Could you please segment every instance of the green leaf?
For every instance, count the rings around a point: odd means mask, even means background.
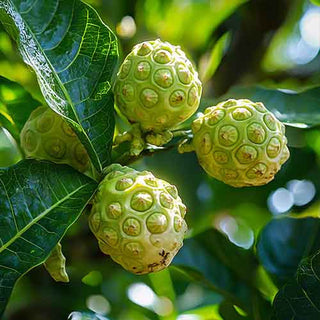
[[[159,319],[168,320],[176,320],[177,318],[177,312],[174,306],[176,295],[175,297],[175,293],[172,280],[170,273],[168,269],[164,269],[164,270],[154,273],[150,273],[148,276],[152,286],[152,288],[158,297],[165,297],[169,299],[173,303],[173,307],[170,313],[169,313]]]
[[[20,138],[19,136],[20,132],[32,111],[42,103],[36,100],[20,85],[1,76],[0,77],[0,126],[5,127],[18,142]]]
[[[58,282],[69,282],[69,278],[65,268],[66,259],[63,254],[62,251],[61,245],[62,244],[58,243],[51,252],[48,258],[47,259],[44,263],[44,265],[46,269],[54,280]]]
[[[254,317],[254,319],[267,319],[267,309],[271,307],[261,296],[259,292],[255,289],[255,276],[258,265],[252,251],[243,249],[236,246],[229,242],[227,238],[214,229],[210,229],[190,239],[185,240],[185,244],[175,258],[171,269],[179,272],[192,281],[197,282],[221,295],[228,301],[238,306]]]
[[[273,304],[273,320],[316,320],[320,319],[320,288],[319,284],[320,274],[320,250],[318,252],[304,260],[301,263],[294,278],[281,288],[276,297]]]
[[[301,219],[287,218],[273,219],[269,224],[265,226],[260,235],[257,246],[257,253],[260,260],[265,269],[270,273],[277,284],[282,285],[295,275],[296,272],[301,259],[313,253],[320,248],[320,220],[313,218]]]
[[[212,320],[225,320],[220,316],[219,311],[219,305],[215,304],[217,305],[210,305],[191,310],[189,310],[183,313],[182,315],[185,315],[185,318],[188,319],[188,315],[190,319]]]
[[[68,166],[30,160],[25,160],[14,166],[0,170],[0,289],[0,315],[3,313],[14,285],[20,277],[34,267],[44,262],[52,250],[61,239],[68,228],[78,217],[96,189],[97,183]]]
[[[0,17],[8,32],[17,40],[23,59],[35,71],[43,94],[49,106],[58,113],[65,117],[67,121],[75,131],[87,150],[92,162],[99,172],[110,163],[114,123],[113,96],[111,88],[111,80],[118,58],[118,45],[116,37],[112,32],[102,21],[94,9],[79,0],[54,0],[50,1],[42,0],[1,0],[0,5]]]
[[[0,127],[0,167],[6,167],[12,165],[16,163],[22,159],[22,156],[20,152],[19,153],[19,148],[16,142],[10,134],[5,128]]]
[[[203,68],[204,69],[199,68],[199,72],[201,81],[205,84],[214,74],[218,67],[223,57],[225,50],[230,39],[230,33],[228,32],[224,34],[217,40],[217,41],[213,47],[209,57],[208,61]]]
[[[320,6],[320,0],[311,0],[312,3],[318,6]]]
[[[295,92],[287,90],[278,90],[268,89],[257,86],[250,87],[233,87],[228,93],[216,100],[217,102],[229,99],[229,98],[238,99],[242,98],[251,100],[255,102],[262,101],[268,109],[275,114],[278,119],[288,125],[300,128],[309,128],[315,126],[320,125],[320,112],[319,108],[320,100],[320,87],[315,88],[301,92]]]
[[[145,27],[154,34],[158,34],[161,38],[165,38],[167,41],[175,43],[183,40],[184,46],[193,49],[202,48],[206,46],[215,30],[222,23],[238,9],[238,8],[249,0],[239,0],[217,1],[207,2],[209,1],[189,1],[187,6],[183,1],[166,1],[165,3],[161,0],[145,0],[141,6],[138,6],[138,10],[144,10],[137,13],[143,18]]]
[[[167,297],[172,301],[174,302],[176,297],[175,296],[175,292],[173,286],[172,280],[168,269],[164,269],[164,270],[154,273],[150,273],[149,276],[150,281],[153,289],[158,296],[163,296]]]

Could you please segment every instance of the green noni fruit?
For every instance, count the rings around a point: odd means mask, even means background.
[[[145,42],[136,45],[131,52],[125,59],[121,66],[116,79],[114,87],[115,101],[122,114],[124,114],[131,123],[139,123],[143,132],[160,132],[174,127],[189,118],[198,108],[202,89],[201,83],[193,66],[179,46],[174,46],[167,42],[163,42],[159,40]]]
[[[178,195],[176,187],[163,180],[154,177],[152,173],[145,171],[141,172],[116,164],[107,167],[107,174],[99,186],[94,199],[89,221],[90,228],[98,240],[101,251],[106,254],[110,255],[113,260],[121,265],[127,270],[137,274],[144,274],[161,270],[169,265],[171,261],[182,245],[187,226],[184,219],[186,208]]]
[[[265,107],[261,102],[255,103],[249,100],[243,99],[238,100],[230,99],[215,106],[207,108],[204,113],[195,120],[192,125],[192,129],[194,136],[192,143],[197,155],[200,164],[209,175],[234,187],[255,186],[263,185],[271,181],[280,169],[282,164],[289,158],[289,152],[285,135],[285,126],[270,112]]]
[[[78,171],[90,174],[90,168],[91,166],[87,152],[74,132],[63,118],[47,107],[42,106],[34,110],[25,124],[21,132],[21,146],[24,151],[27,158],[31,158],[43,160],[49,160],[53,162],[67,164],[78,170]]]

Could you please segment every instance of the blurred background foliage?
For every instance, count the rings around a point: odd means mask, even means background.
[[[54,283],[42,266],[36,268],[19,282],[8,307],[5,320],[66,319],[72,310],[71,319],[103,319],[128,320],[167,319],[189,320],[250,319],[268,319],[272,301],[279,288],[294,275],[302,258],[320,250],[319,224],[320,178],[320,132],[317,126],[306,131],[287,126],[291,156],[274,181],[263,187],[236,189],[208,177],[198,165],[194,154],[179,155],[175,149],[147,157],[134,164],[135,168],[151,170],[155,175],[175,184],[188,207],[187,221],[191,229],[184,246],[169,269],[149,276],[134,276],[123,270],[102,254],[88,228],[85,215],[69,230],[62,242],[71,282],[67,284]],[[250,96],[259,96],[258,90],[281,89],[284,93],[299,92],[318,86],[320,82],[320,4],[317,0],[85,0],[97,9],[102,18],[116,33],[120,41],[123,58],[136,43],[158,37],[182,47],[197,66],[204,86],[203,101],[218,101],[231,94],[235,97],[250,92]],[[10,126],[10,120],[5,115],[10,103],[21,104],[37,100],[44,103],[35,75],[23,62],[14,43],[0,25],[0,75],[16,83],[12,84],[1,78],[0,87],[0,126]],[[0,166],[8,166],[20,160],[22,155],[18,146],[18,128],[13,128],[13,137],[6,129],[0,128]],[[282,108],[283,96],[270,94],[269,102]],[[319,106],[320,102],[313,95],[310,101]],[[250,89],[239,91],[239,86]],[[20,88],[25,88],[31,95],[25,92]]]

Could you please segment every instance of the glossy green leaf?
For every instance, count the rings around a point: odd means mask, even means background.
[[[273,304],[273,320],[318,320],[320,317],[320,287],[319,283],[320,275],[320,250],[318,252],[302,261],[294,278],[281,288],[276,297]]]
[[[251,250],[245,250],[236,246],[229,242],[227,238],[215,230],[211,229],[204,232],[190,239],[185,240],[184,245],[174,260],[173,265],[171,269],[179,272],[192,281],[197,282],[210,289],[218,293],[231,303],[240,307],[257,319],[267,319],[267,314],[266,310],[270,308],[268,303],[264,300],[254,286],[257,263]]]
[[[54,280],[58,282],[69,282],[69,278],[67,273],[66,270],[66,259],[62,252],[62,248],[60,243],[58,243],[51,252],[49,256],[44,263],[44,265],[46,269]]]
[[[41,103],[33,98],[30,93],[25,90],[22,86],[1,76],[0,77],[0,126],[5,127],[18,142],[20,132],[32,111],[41,104]]]
[[[288,125],[300,128],[309,128],[315,126],[320,125],[320,111],[319,107],[320,101],[320,87],[316,87],[302,92],[296,92],[285,90],[280,90],[268,89],[257,86],[250,87],[234,87],[226,94],[218,99],[217,102],[229,99],[230,98],[238,99],[242,98],[251,100],[255,102],[262,101],[268,109],[275,114],[278,119]]]
[[[41,162],[34,160],[25,160],[11,167],[0,170],[0,289],[0,314],[2,314],[8,301],[15,282],[25,273],[34,267],[44,262],[70,225],[76,220],[91,197],[97,186],[96,182],[65,165],[57,165],[47,162]]]
[[[301,260],[303,258],[313,253],[320,248],[320,223],[319,219],[311,218],[304,219],[284,218],[272,220],[269,224],[265,226],[260,235],[257,246],[257,253],[260,260],[265,269],[270,273],[277,284],[282,285],[294,276]]]
[[[227,237],[226,237],[216,230],[212,228],[196,236],[191,239],[187,239],[185,245],[181,250],[189,250],[193,246],[201,246],[212,259],[214,257],[226,266],[240,279],[249,284],[252,284],[254,280],[251,273],[250,275],[244,268],[238,268],[237,264],[245,265],[248,270],[255,270],[258,264],[251,250],[245,250],[229,242]],[[206,268],[205,263],[196,263],[197,259],[193,260],[193,262],[200,267]],[[180,253],[179,256],[173,261],[177,264],[180,256],[182,258]],[[190,256],[188,261],[192,262],[192,256]],[[208,275],[210,272],[208,269]],[[215,275],[211,276],[215,278]]]
[[[49,106],[58,113],[65,117],[67,121],[75,131],[85,147],[94,165],[99,171],[109,163],[112,143],[114,124],[113,97],[111,87],[111,82],[118,56],[118,46],[116,37],[112,32],[102,21],[94,9],[79,0],[54,0],[50,1],[42,0],[35,1],[31,0],[0,0],[0,14],[1,20],[10,34],[17,40],[21,54],[25,62],[32,67],[36,74],[43,94]]]
[[[0,167],[6,167],[14,164],[21,160],[22,158],[21,152],[19,150],[17,143],[6,129],[2,127],[0,127]]]

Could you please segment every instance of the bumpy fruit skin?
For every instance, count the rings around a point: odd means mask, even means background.
[[[115,100],[118,107],[131,123],[140,123],[142,131],[149,132],[159,132],[173,128],[190,117],[198,109],[202,88],[202,86],[197,73],[183,51],[178,46],[174,46],[167,42],[163,42],[159,40],[144,42],[135,46],[132,51],[125,59],[121,66],[116,79],[114,87]]]
[[[234,187],[255,186],[263,185],[271,181],[276,173],[280,170],[281,166],[289,157],[289,152],[285,135],[285,126],[270,112],[265,107],[261,102],[255,103],[249,100],[244,99],[236,100],[230,99],[215,106],[207,108],[202,116],[193,121],[192,130],[194,135],[193,142],[193,146],[195,150],[200,164],[209,175]]]
[[[43,160],[49,160],[55,163],[60,163],[67,164],[78,170],[78,171],[90,174],[90,167],[91,167],[88,155],[85,149],[74,132],[63,118],[47,107],[42,106],[34,110],[25,124],[20,134],[21,142],[21,146],[24,151],[27,158],[31,158]]]
[[[137,274],[144,274],[161,270],[168,266],[182,245],[187,226],[184,219],[186,208],[178,195],[176,187],[164,181],[154,177],[151,173],[146,171],[141,172],[116,164],[108,166],[108,173],[100,184],[96,195],[94,199],[91,213],[89,217],[89,224],[92,231],[98,240],[101,251],[106,254],[110,255],[113,260],[121,265],[127,270]]]

